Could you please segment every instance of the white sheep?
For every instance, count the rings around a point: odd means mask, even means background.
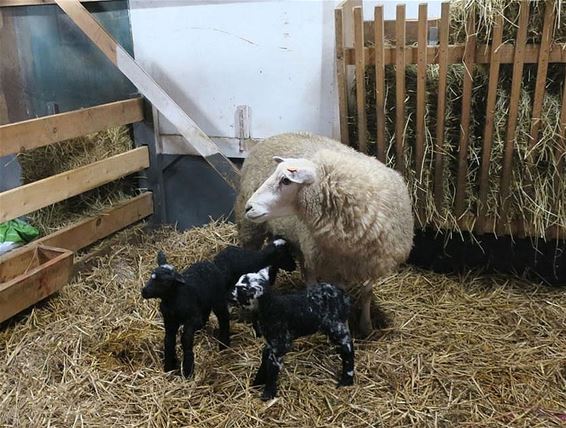
[[[370,305],[372,292],[372,282],[393,271],[408,258],[413,243],[414,227],[411,201],[405,181],[399,173],[372,157],[360,153],[338,142],[325,137],[304,133],[292,133],[278,135],[265,140],[252,150],[243,165],[240,190],[236,202],[235,212],[241,245],[250,248],[259,248],[269,235],[281,235],[299,250],[303,275],[308,285],[318,282],[331,282],[348,289],[363,285],[360,300],[361,305],[360,332],[366,335],[371,331]]]

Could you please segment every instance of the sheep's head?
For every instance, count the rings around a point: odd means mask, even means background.
[[[269,285],[269,267],[267,267],[256,273],[250,273],[242,275],[236,284],[232,292],[232,301],[236,302],[239,305],[249,310],[253,310],[257,308],[259,298],[264,294],[265,290]]]
[[[305,159],[299,159],[275,157],[273,158],[278,164],[276,170],[256,191],[247,202],[245,210],[245,216],[249,221],[260,223],[275,218],[288,216],[296,214],[297,208],[297,195],[301,188],[311,184],[316,181],[317,170],[316,165],[312,161]]]
[[[179,273],[178,273],[174,267],[167,263],[165,254],[161,251],[159,251],[157,258],[158,267],[152,271],[150,278],[141,292],[143,298],[147,299],[152,298],[164,298],[171,294],[175,286],[179,283],[185,283],[184,277]]]

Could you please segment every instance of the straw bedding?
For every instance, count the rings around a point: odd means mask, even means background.
[[[196,339],[196,379],[188,380],[161,372],[162,325],[156,301],[142,301],[139,291],[152,268],[157,249],[164,249],[174,264],[182,266],[212,254],[235,239],[235,227],[227,223],[214,223],[182,233],[167,229],[146,234],[139,228],[131,228],[112,239],[112,254],[92,259],[87,269],[56,296],[0,330],[0,347],[3,360],[0,370],[0,424],[4,426],[242,426],[307,427],[324,426],[521,426],[536,427],[563,426],[566,420],[566,296],[563,291],[500,277],[482,278],[472,275],[456,278],[406,268],[399,273],[383,279],[375,288],[376,299],[393,319],[392,324],[368,341],[356,340],[356,385],[347,389],[335,389],[334,380],[340,361],[322,335],[299,340],[286,359],[277,400],[264,404],[258,398],[259,392],[248,386],[259,364],[262,342],[254,338],[250,325],[233,322],[233,348],[220,352],[210,333],[216,321]],[[282,278],[279,286],[289,288],[300,284],[296,274]]]

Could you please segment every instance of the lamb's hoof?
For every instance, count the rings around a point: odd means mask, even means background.
[[[360,322],[358,328],[360,337],[363,338],[367,337],[371,334],[373,330],[373,326],[371,320],[367,321],[368,322],[362,321]]]
[[[276,397],[276,392],[271,390],[265,389],[262,394],[261,396],[261,400],[264,401],[268,401]]]
[[[166,361],[164,365],[164,371],[167,372],[172,372],[177,370],[178,368],[178,362],[176,361]]]
[[[187,368],[183,367],[182,372],[183,377],[188,378],[192,377],[192,376],[194,372],[194,366],[189,367],[191,368]]]
[[[220,340],[219,346],[219,350],[221,351],[226,349],[230,347],[230,340]]]
[[[252,382],[251,385],[253,387],[263,386],[265,385],[265,381],[263,378],[256,376]]]
[[[342,378],[341,378],[339,382],[337,384],[337,388],[349,386],[352,386],[354,382],[353,381],[353,377],[348,377],[350,376]]]

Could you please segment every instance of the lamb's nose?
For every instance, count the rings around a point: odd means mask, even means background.
[[[248,204],[247,206],[246,204],[245,211],[246,213],[250,211],[252,209],[252,205]]]

